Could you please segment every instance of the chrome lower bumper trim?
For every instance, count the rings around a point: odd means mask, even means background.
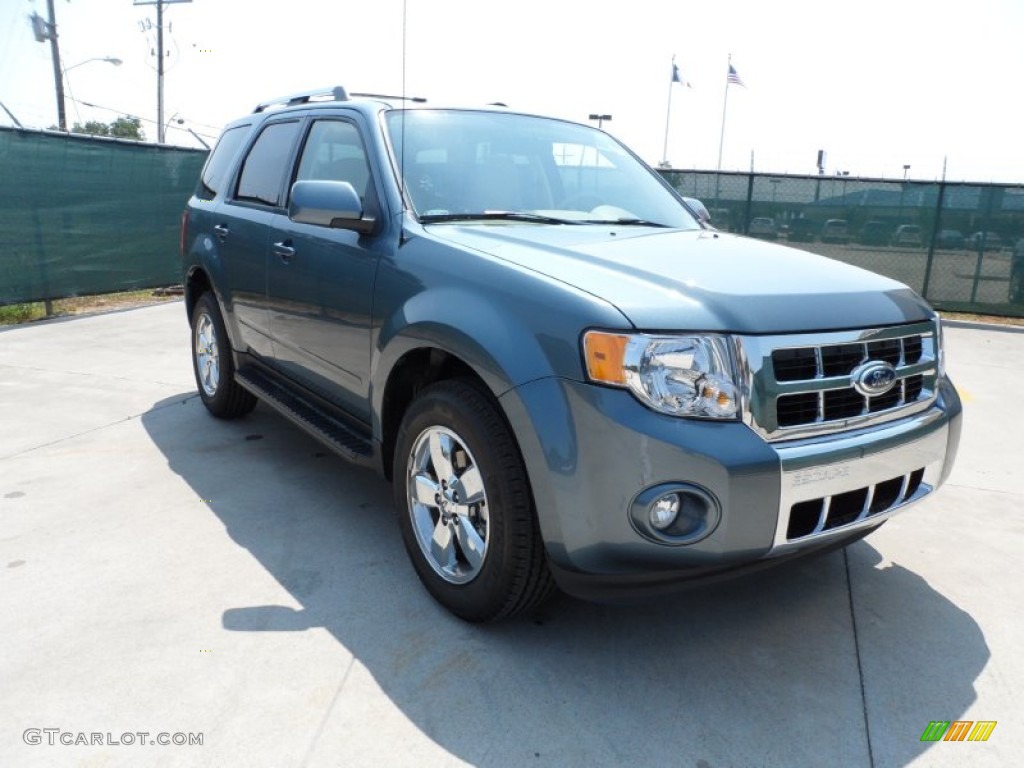
[[[875,526],[925,497],[939,485],[947,449],[948,423],[942,410],[933,409],[888,426],[840,436],[828,440],[793,444],[777,448],[782,464],[779,515],[770,556],[780,555],[811,544],[820,544],[831,538],[840,537],[862,528]],[[824,499],[824,505],[820,520],[810,533],[789,539],[791,513],[794,505]],[[862,509],[848,521],[830,528],[825,525],[831,501],[835,496],[866,490]],[[892,505],[870,514],[875,486],[902,478],[901,491]],[[912,474],[924,470],[919,483],[911,495],[906,496],[907,485]]]

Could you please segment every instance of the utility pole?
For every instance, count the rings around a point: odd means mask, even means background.
[[[157,22],[157,58],[158,92],[157,122],[158,130],[157,143],[165,144],[165,130],[163,118],[164,96],[163,86],[164,70],[163,25],[163,0],[157,0],[156,4]]]
[[[193,0],[133,0],[133,4],[137,6],[146,5],[156,5],[156,17],[157,37],[156,46],[157,70],[157,142],[161,144],[165,143],[164,106],[164,60],[165,56],[163,35],[164,31],[163,18],[165,4],[190,2]]]
[[[36,13],[31,14],[30,18],[36,42],[45,42],[50,40],[53,65],[58,117],[58,126],[60,131],[67,131],[62,70],[60,62],[59,49],[57,37],[54,0],[47,0],[48,20],[45,20]]]
[[[47,0],[47,5],[49,20],[49,34],[56,87],[56,93],[58,113],[58,126],[61,131],[67,131],[67,126],[65,110],[63,81],[59,51],[57,29],[55,17],[54,0]]]

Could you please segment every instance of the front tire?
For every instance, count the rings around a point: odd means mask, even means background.
[[[240,417],[250,412],[257,403],[256,397],[239,385],[234,378],[235,371],[230,345],[223,320],[216,300],[212,293],[204,292],[198,300],[192,312],[192,361],[199,395],[208,411],[218,418],[230,419]]]
[[[467,381],[455,380],[437,383],[424,390],[405,413],[396,442],[394,461],[394,498],[404,543],[419,578],[435,599],[460,618],[476,623],[511,617],[538,605],[554,588],[535,518],[528,478],[514,438],[496,406],[479,388]]]

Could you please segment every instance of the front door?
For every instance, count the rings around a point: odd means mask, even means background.
[[[285,373],[366,423],[370,423],[369,388],[371,316],[374,281],[380,254],[385,245],[385,236],[292,222],[284,215],[277,215],[272,233],[268,271],[268,293],[275,362]],[[350,182],[363,200],[364,210],[377,212],[378,198],[359,129],[354,122],[337,117],[312,120],[293,180],[329,180]]]

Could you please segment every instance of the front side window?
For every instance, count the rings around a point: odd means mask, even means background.
[[[593,128],[556,120],[510,113],[419,109],[388,112],[386,119],[397,166],[401,168],[402,182],[417,214],[424,221],[513,213],[567,223],[639,222],[677,228],[700,229],[700,225],[659,178],[610,136]]]
[[[343,120],[315,120],[310,130],[299,164],[295,181],[312,180],[345,181],[350,183],[364,202],[370,181],[370,174],[365,152],[357,127]]]
[[[287,173],[295,141],[298,135],[300,125],[299,121],[270,123],[263,129],[246,158],[240,175],[236,195],[237,199],[261,203],[276,206],[280,205],[281,190]]]

